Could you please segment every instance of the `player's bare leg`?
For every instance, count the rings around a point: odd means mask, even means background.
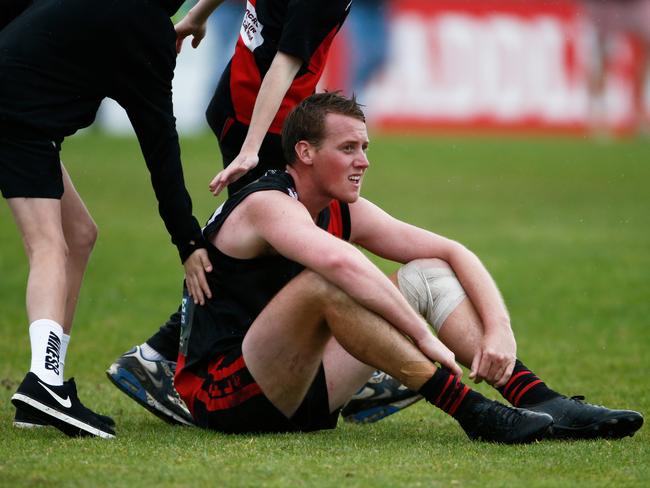
[[[360,306],[337,288],[331,285],[313,272],[305,271],[289,283],[267,306],[254,322],[244,340],[242,350],[247,366],[267,397],[287,416],[291,416],[301,403],[324,357],[327,345],[333,335],[341,346],[359,361],[349,363],[347,372],[337,368],[331,372],[326,370],[327,376],[333,376],[330,384],[341,389],[349,390],[359,386],[359,375],[369,377],[371,371],[366,364],[378,367],[398,377],[412,389],[418,389],[436,370],[434,364],[396,329],[379,317]],[[402,366],[410,362],[422,363],[427,372],[420,376],[408,376],[401,372]],[[334,347],[327,350],[331,354],[339,353]]]
[[[69,436],[97,436],[110,439],[114,436],[113,421],[109,417],[99,416],[82,405],[77,396],[75,383],[71,381],[64,382],[64,366],[65,345],[63,324],[67,313],[66,306],[70,289],[67,272],[71,265],[69,261],[69,250],[62,220],[63,213],[62,200],[42,198],[13,198],[8,201],[24,244],[30,267],[27,285],[26,299],[27,313],[30,324],[30,337],[32,356],[30,370],[13,396],[12,401],[16,407],[15,425],[24,427],[47,424],[53,425]],[[72,209],[78,209],[79,202],[68,199]],[[76,232],[74,224],[68,227],[68,233],[72,236]],[[57,398],[67,398],[72,401],[68,404],[61,403]],[[72,287],[78,293],[80,282]],[[72,212],[72,218],[79,216],[79,212]],[[64,177],[70,183],[66,173]]]
[[[315,377],[321,361],[327,363],[336,358],[324,357],[340,353],[330,343],[331,335],[352,356],[360,362],[348,364],[348,370],[326,370],[331,398],[337,398],[341,390],[352,391],[369,372],[366,364],[387,372],[415,391],[420,391],[429,401],[456,418],[470,437],[503,442],[527,442],[537,438],[545,432],[552,421],[547,415],[535,416],[505,407],[485,399],[482,395],[472,391],[446,370],[437,368],[415,345],[382,318],[362,307],[339,289],[311,271],[304,271],[281,290],[256,319],[244,339],[242,350],[248,369],[271,402],[289,418],[295,413]]]
[[[68,251],[66,266],[67,283],[65,309],[63,325],[64,333],[69,334],[71,329],[84,274],[92,251],[97,238],[97,227],[86,207],[76,190],[63,164],[62,169],[64,188],[64,193],[61,200],[61,218],[64,235]]]
[[[327,373],[326,378],[328,386],[328,390],[330,411],[333,411],[345,403],[362,386],[368,381],[368,379],[376,369],[360,361],[354,357],[343,348],[333,336],[326,346],[323,358],[324,369]]]
[[[36,198],[12,198],[7,200],[19,230],[29,262],[29,271],[26,296],[27,315],[30,323],[40,319],[50,319],[62,325],[64,319],[67,288],[67,277],[66,272],[68,251],[61,220],[61,201],[56,199]]]
[[[554,418],[555,424],[553,430],[555,436],[561,438],[594,438],[601,437],[616,438],[633,435],[643,424],[643,418],[639,413],[626,410],[611,410],[603,407],[591,405],[582,401],[583,397],[567,398],[552,390],[517,358],[510,381],[497,389],[512,405],[550,414]],[[459,305],[451,312],[438,330],[438,337],[455,355],[457,360],[470,369],[475,356],[479,350],[484,336],[484,326],[472,302],[466,296]],[[429,265],[439,267],[449,267],[446,262],[439,260],[430,260]],[[392,281],[397,285],[397,276],[391,276]]]

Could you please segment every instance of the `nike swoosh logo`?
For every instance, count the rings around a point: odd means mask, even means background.
[[[43,383],[39,380],[38,382],[57,402],[65,408],[70,408],[72,404],[70,399],[68,395],[68,397],[64,399],[49,388]]]
[[[147,375],[157,389],[161,389],[163,385],[163,381],[154,377],[150,371],[145,366],[144,370]]]
[[[142,366],[142,368],[151,381],[157,389],[161,389],[163,386],[163,379],[157,379],[153,374],[158,372],[158,366],[156,365],[153,366],[154,370],[153,372],[150,368],[146,361],[138,361]]]

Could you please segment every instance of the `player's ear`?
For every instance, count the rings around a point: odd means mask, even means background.
[[[313,147],[308,141],[302,140],[296,143],[295,147],[296,157],[303,163],[308,165],[312,164],[313,151]]]

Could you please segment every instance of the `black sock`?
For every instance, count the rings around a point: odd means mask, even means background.
[[[556,397],[561,395],[552,390],[520,361],[517,358],[511,378],[503,387],[497,389],[506,400],[516,407],[523,405],[531,406]]]
[[[455,418],[459,418],[463,413],[467,406],[474,402],[484,398],[482,395],[472,390],[460,381],[460,377],[451,374],[447,368],[439,367],[435,373],[418,391],[428,402],[436,406]]]

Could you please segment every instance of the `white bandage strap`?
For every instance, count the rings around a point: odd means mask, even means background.
[[[434,328],[438,332],[449,315],[465,298],[466,294],[453,271],[447,267],[436,266],[426,259],[419,259],[410,262],[399,269],[397,275],[400,290],[414,310],[421,314]]]

